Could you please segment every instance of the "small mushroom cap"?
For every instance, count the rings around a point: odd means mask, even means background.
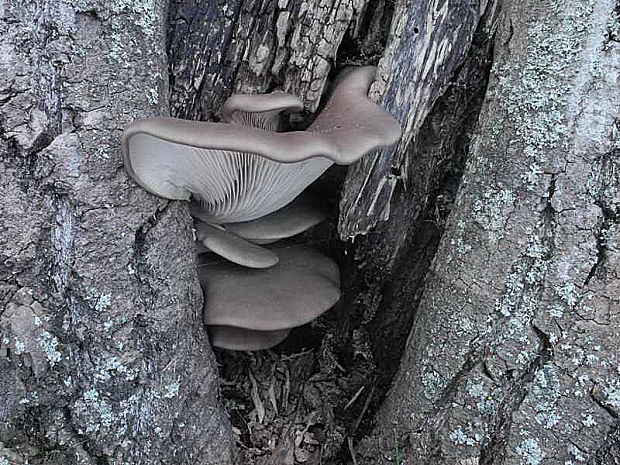
[[[243,350],[253,351],[269,349],[279,344],[287,337],[291,330],[287,329],[274,331],[258,331],[227,326],[220,326],[215,325],[207,327],[209,334],[211,345],[222,349],[242,351]]]
[[[327,218],[327,212],[322,209],[314,197],[307,193],[303,193],[285,207],[270,214],[251,221],[236,223],[228,223],[223,225],[226,230],[255,243],[269,243],[299,234],[313,227]]]
[[[278,263],[279,259],[275,253],[268,249],[255,244],[225,230],[196,219],[196,237],[207,249],[229,260],[234,263],[247,267],[254,268],[267,268],[273,266]]]
[[[221,110],[221,118],[224,123],[236,123],[271,130],[277,130],[277,116],[281,111],[296,112],[303,110],[303,104],[296,96],[281,92],[275,92],[268,94],[253,95],[245,94],[234,94],[226,101]]]
[[[332,307],[340,298],[338,267],[334,261],[307,247],[291,247],[276,250],[281,261],[271,268],[258,270],[247,269],[228,263],[219,263],[209,266],[199,266],[199,278],[204,290],[205,300],[204,322],[208,325],[223,325],[263,331],[268,331],[292,328],[309,322]]]

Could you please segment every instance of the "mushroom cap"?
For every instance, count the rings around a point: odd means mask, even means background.
[[[212,346],[228,350],[247,350],[252,351],[269,349],[279,344],[287,337],[291,330],[289,329],[270,331],[258,331],[227,326],[220,326],[214,325],[208,327],[210,341]]]
[[[223,325],[263,331],[268,331],[292,328],[307,323],[326,311],[338,301],[340,296],[338,267],[334,261],[307,247],[291,247],[276,250],[281,261],[276,265],[267,269],[254,270],[245,268],[229,263],[218,263],[208,266],[200,266],[198,270],[205,298],[204,322],[208,325]]]
[[[157,195],[171,199],[189,199],[192,193],[211,215],[210,222],[227,223],[253,220],[282,208],[295,198],[333,163],[350,164],[372,149],[390,145],[399,138],[400,129],[395,119],[368,99],[366,94],[374,76],[375,68],[365,67],[351,70],[340,80],[325,109],[307,130],[282,133],[238,124],[197,122],[170,118],[156,118],[136,121],[125,130],[121,141],[126,170],[143,188]],[[261,96],[246,96],[251,103],[233,101],[225,112],[226,118],[234,118],[231,109],[252,106],[256,100],[266,107],[263,100],[273,99],[279,101],[291,98],[278,93]]]
[[[295,96],[291,94],[280,92],[274,92],[270,94],[249,95],[251,94],[234,94],[228,98],[221,110],[221,118],[223,122],[239,124],[270,130],[277,130],[277,116],[281,111],[298,112],[304,109],[303,103]]]
[[[334,90],[327,104],[307,130],[325,137],[340,147],[339,152],[328,157],[336,163],[342,165],[348,165],[355,162],[365,154],[375,149],[392,145],[398,141],[401,135],[401,129],[399,124],[393,116],[369,99],[367,95],[369,89],[374,80],[376,68],[371,66],[356,68],[348,67],[337,77]]]
[[[234,263],[247,267],[254,268],[267,268],[273,266],[278,263],[279,259],[277,254],[268,249],[255,244],[225,230],[196,219],[196,237],[207,249],[229,260]]]
[[[188,200],[193,193],[201,205],[209,222],[216,223],[248,221],[264,216],[285,206],[326,170],[332,164],[329,160],[320,157],[289,164],[280,163],[249,153],[192,148],[178,143],[167,143],[163,147],[159,138],[141,133],[130,138],[130,143],[131,161],[125,165],[134,178],[147,190],[155,194],[169,199]],[[259,131],[252,128],[245,128],[233,135],[224,133],[222,137],[243,138],[247,131]],[[238,128],[238,126],[215,123],[205,123],[209,129],[217,125],[228,128]]]
[[[269,243],[299,234],[309,229],[327,218],[327,212],[322,209],[314,197],[306,193],[303,193],[285,207],[270,214],[251,221],[235,223],[228,223],[223,225],[225,229],[247,240],[260,244]]]

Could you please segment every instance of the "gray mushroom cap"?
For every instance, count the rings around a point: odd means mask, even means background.
[[[393,144],[400,137],[400,129],[395,119],[368,99],[366,94],[374,76],[374,67],[355,68],[340,80],[325,109],[307,130],[282,133],[237,124],[197,122],[170,118],[156,118],[136,121],[125,130],[121,141],[126,170],[143,188],[157,195],[171,199],[189,199],[192,194],[210,214],[210,222],[227,223],[247,221],[261,217],[282,208],[297,196],[333,163],[350,164],[372,149]],[[233,101],[224,113],[225,118],[232,121],[239,108],[249,108],[249,103],[238,104]],[[282,99],[281,93],[262,96],[257,100]]]
[[[296,96],[281,92],[275,92],[268,94],[251,95],[249,94],[234,94],[228,98],[221,110],[221,118],[223,122],[238,124],[274,131],[278,130],[279,115],[282,111],[297,112],[303,110],[303,104]]]
[[[327,218],[327,213],[313,196],[304,192],[285,207],[270,214],[251,221],[225,224],[222,226],[227,230],[247,240],[260,244],[270,243],[299,234],[313,227]]]
[[[278,263],[279,259],[275,253],[268,249],[255,244],[225,230],[206,223],[196,219],[196,238],[209,250],[239,265],[252,268],[267,268],[273,266]]]
[[[340,296],[339,283],[339,273],[337,264],[327,257],[307,247],[291,247],[276,250],[280,259],[278,264],[268,269],[252,270],[228,263],[221,263],[199,267],[199,278],[204,291],[205,301],[204,322],[208,325],[230,326],[261,331],[270,331],[291,328],[307,323],[326,311],[338,301]]]
[[[210,341],[212,346],[228,350],[247,350],[252,351],[269,349],[279,344],[287,337],[291,330],[289,329],[270,331],[258,331],[227,326],[214,326],[208,326]]]

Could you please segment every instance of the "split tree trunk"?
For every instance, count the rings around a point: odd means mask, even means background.
[[[292,464],[297,463],[560,463],[590,459],[609,464],[617,455],[618,361],[612,351],[618,324],[618,144],[617,140],[618,6],[609,0],[520,2],[470,1],[376,1],[174,0],[167,21],[164,1],[9,1],[1,2],[0,147],[3,195],[0,330],[0,457],[12,463],[116,463]],[[134,118],[167,113],[193,119],[213,119],[231,91],[265,92],[277,88],[299,95],[309,114],[317,110],[332,73],[349,64],[375,64],[383,56],[371,95],[398,118],[406,132],[400,145],[371,156],[350,170],[342,192],[339,231],[345,246],[332,242],[330,251],[341,254],[345,294],[339,307],[278,352],[251,356],[220,354],[227,407],[240,433],[242,455],[232,459],[232,433],[219,401],[214,359],[200,321],[202,300],[196,277],[189,217],[183,204],[153,198],[126,178],[117,146],[122,128]],[[494,59],[489,90],[485,93],[490,61]],[[470,147],[483,98],[481,119]],[[168,69],[164,38],[167,26]]]
[[[548,0],[503,3],[499,20],[490,82],[454,207],[425,283],[401,363],[390,392],[377,415],[375,432],[357,450],[368,464],[391,463],[398,456],[403,464],[437,463],[448,464],[513,464],[617,463],[620,378],[618,348],[620,337],[620,257],[618,253],[620,212],[619,140],[620,92],[620,47],[618,41],[618,2],[606,0],[579,2]],[[408,281],[394,285],[407,288]]]

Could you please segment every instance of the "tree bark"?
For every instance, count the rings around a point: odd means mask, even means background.
[[[151,196],[130,181],[123,170],[118,141],[123,128],[135,118],[167,113],[168,99],[165,47],[166,11],[165,1],[7,1],[0,3],[1,71],[0,80],[1,233],[0,238],[0,464],[30,463],[131,464],[180,463],[231,464],[231,430],[219,404],[214,359],[201,323],[202,294],[196,278],[193,243],[186,206]]]
[[[616,31],[618,3],[604,0],[578,3],[551,0],[540,2],[503,2],[491,80],[456,202],[427,280],[397,376],[379,413],[373,436],[358,448],[368,463],[390,463],[397,454],[402,463],[516,463],[543,464],[597,462],[617,450],[619,376],[617,354],[619,319],[618,192],[618,128],[620,53]]]

